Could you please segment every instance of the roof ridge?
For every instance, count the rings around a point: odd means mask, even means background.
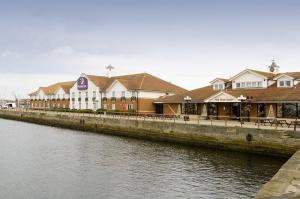
[[[141,89],[145,79],[146,75],[147,74],[144,74],[142,80],[140,84],[139,89]]]

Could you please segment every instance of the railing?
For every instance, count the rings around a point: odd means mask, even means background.
[[[71,116],[73,115],[80,116],[84,116],[104,118],[110,118],[132,120],[137,120],[154,121],[174,123],[180,123],[198,125],[222,126],[231,127],[238,127],[249,128],[264,129],[287,130],[292,130],[297,131],[297,127],[300,127],[300,120],[297,118],[293,119],[283,118],[277,118],[255,117],[240,117],[218,116],[210,116],[188,115],[168,115],[164,114],[144,113],[115,112],[105,112],[107,111],[97,112],[89,111],[83,112],[84,110],[76,112],[68,110],[59,110],[59,111],[43,109],[38,110],[28,109],[5,109],[9,111],[30,112],[40,112],[59,115],[67,115]]]

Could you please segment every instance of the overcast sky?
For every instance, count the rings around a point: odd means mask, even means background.
[[[56,0],[31,0],[21,1],[0,1],[0,72],[1,76],[0,87],[0,98],[12,98],[14,93],[22,97],[38,88],[59,81],[76,80],[81,73],[100,75],[105,75],[105,66],[111,64],[116,67],[114,74],[121,74],[147,72],[188,89],[192,89],[207,85],[214,77],[223,77],[227,78],[246,68],[266,70],[274,57],[280,66],[280,71],[300,71],[300,1],[284,0],[156,0]]]

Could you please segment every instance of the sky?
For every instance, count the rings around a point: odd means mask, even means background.
[[[208,85],[210,81],[217,77],[228,78],[247,68],[262,70],[267,70],[273,58],[280,67],[280,72],[293,71],[300,71],[300,1],[296,0],[166,0],[46,0],[18,0],[0,1],[0,98],[28,97],[28,93],[36,90],[41,86],[45,86],[60,81],[76,80],[83,73],[97,75],[106,75],[105,67],[110,64],[115,67],[113,74],[118,75],[146,72],[157,76],[187,89],[193,89]]]

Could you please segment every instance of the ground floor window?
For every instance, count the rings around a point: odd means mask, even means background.
[[[298,103],[279,103],[281,104],[277,104],[277,117],[286,118],[293,118],[300,117],[300,104]]]
[[[93,102],[93,109],[96,110],[97,110],[97,103],[95,102]]]
[[[81,102],[79,102],[79,109],[81,109]]]
[[[134,108],[133,104],[127,104],[127,110],[133,110]]]
[[[88,109],[88,102],[86,102],[85,107],[85,109]]]
[[[264,103],[259,103],[257,109],[258,107],[257,112],[257,116],[260,117],[266,117],[266,107]]]
[[[183,103],[182,106],[182,114],[187,114],[196,115],[197,113],[197,104],[195,103]]]
[[[208,115],[215,116],[219,115],[218,114],[218,107],[217,103],[209,103],[208,106]]]
[[[297,104],[291,103],[286,103],[288,104],[283,104],[283,117],[288,118],[292,118],[297,117]]]
[[[115,110],[115,104],[112,104],[112,110]]]

